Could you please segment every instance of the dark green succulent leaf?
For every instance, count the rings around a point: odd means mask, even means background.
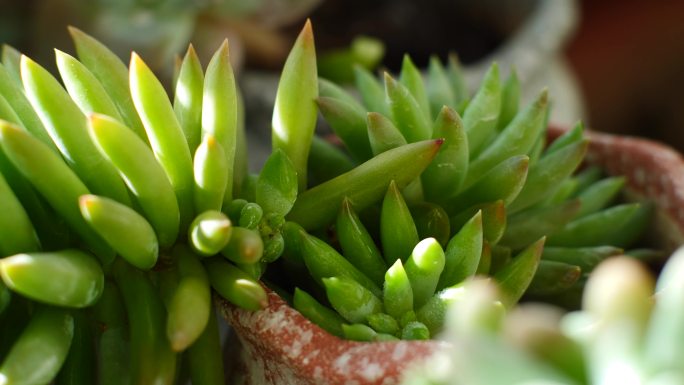
[[[451,227],[449,218],[447,213],[441,206],[427,202],[420,203],[411,205],[409,208],[418,232],[419,239],[431,238],[435,238],[439,244],[445,247],[451,235]]]
[[[374,156],[391,149],[407,144],[406,140],[390,119],[376,112],[369,112],[367,115],[367,132],[371,148]]]
[[[435,123],[433,134],[433,138],[444,138],[445,142],[433,161],[420,177],[423,184],[425,196],[427,200],[439,203],[445,202],[459,191],[468,172],[469,164],[468,139],[461,118],[455,111],[445,106],[440,112]]]
[[[620,247],[621,245],[612,242],[615,237],[619,237],[624,232],[629,232],[631,235],[631,227],[636,225],[631,220],[640,213],[641,204],[637,203],[629,203],[615,206],[607,209],[575,220],[569,223],[561,230],[549,237],[548,246],[580,247],[597,246],[611,244]],[[639,227],[645,226],[640,224]]]
[[[606,178],[595,183],[585,189],[581,193],[577,195],[577,199],[579,199],[582,205],[578,217],[589,215],[605,208],[614,200],[621,191],[624,186],[626,181],[625,177],[612,177],[610,178]]]
[[[548,146],[546,150],[546,154],[550,154],[567,146],[574,143],[582,141],[584,138],[584,125],[582,121],[578,121],[572,128],[556,139]]]
[[[343,337],[344,333],[342,329],[342,325],[345,321],[337,312],[323,305],[306,292],[298,288],[295,287],[293,304],[294,308],[304,315],[307,318],[328,332],[339,337]]]
[[[402,84],[393,79],[389,74],[385,73],[385,90],[391,113],[392,120],[409,143],[425,140],[431,137],[432,128],[426,115],[418,102],[411,93],[411,91]]]
[[[330,97],[321,96],[316,99],[317,104],[320,111],[323,116],[335,133],[342,141],[348,151],[356,161],[362,162],[372,157],[372,155],[366,123],[366,116],[364,110],[353,105],[341,99]]]
[[[395,182],[391,181],[388,188],[382,203],[380,226],[381,243],[385,260],[388,265],[393,264],[398,258],[405,262],[410,255],[414,247],[419,242],[418,233],[414,221],[404,199]]]
[[[328,80],[323,78],[319,78],[318,82],[319,92],[319,97],[322,97],[336,99],[344,102],[347,104],[351,105],[353,109],[357,110],[361,110],[365,112],[364,106],[352,95],[347,91],[340,86]]]
[[[407,53],[403,58],[401,71],[400,72],[400,83],[404,85],[409,91],[416,101],[428,120],[431,120],[430,108],[430,104],[428,99],[427,92],[421,73],[415,65]]]
[[[313,136],[307,165],[309,176],[309,180],[310,186],[315,186],[341,175],[351,170],[355,167],[355,163],[350,158],[341,148],[335,145],[330,141],[320,137]]]
[[[468,171],[468,177],[466,180],[466,186],[469,185],[483,174],[502,161],[512,156],[524,154],[528,155],[544,128],[543,123],[544,116],[548,107],[548,94],[545,89],[529,106],[515,116],[515,117],[491,143],[470,163]]]
[[[562,182],[572,174],[580,164],[583,159],[588,147],[588,140],[583,141],[571,144],[555,152],[543,156],[540,161],[531,166],[528,175],[526,183],[522,190],[510,206],[508,210],[512,213],[528,208],[554,193],[558,189],[562,186]]]
[[[364,104],[368,111],[379,113],[386,116],[390,116],[390,109],[386,102],[385,92],[382,85],[379,80],[370,73],[367,69],[360,66],[354,66],[355,78],[355,83]]]
[[[528,172],[529,157],[523,155],[518,155],[505,160],[493,168],[469,187],[449,199],[444,205],[445,210],[452,216],[469,207],[479,204],[501,200],[507,205],[514,201],[520,192],[524,187]]]
[[[499,69],[497,64],[493,63],[482,81],[480,88],[476,94],[469,103],[463,114],[463,121],[465,129],[468,135],[468,145],[471,159],[473,159],[483,150],[485,145],[496,132],[500,110],[501,102],[501,86],[499,76]]]
[[[519,103],[521,90],[520,89],[520,84],[515,66],[510,69],[510,74],[504,83],[502,89],[502,96],[500,116],[498,124],[498,129],[501,130],[505,128],[514,118],[518,113]]]
[[[444,269],[439,279],[437,287],[438,290],[458,284],[476,273],[482,253],[483,231],[482,211],[478,211],[472,218],[469,219],[451,239],[446,248]]]
[[[582,274],[582,269],[578,266],[561,262],[542,260],[539,264],[538,268],[526,292],[526,295],[540,297],[557,294],[568,289],[577,282]]]
[[[324,285],[326,290],[327,297],[334,309],[348,321],[354,323],[366,323],[370,315],[382,312],[382,301],[362,285],[350,278],[346,277],[332,277],[321,279]]]
[[[501,302],[506,308],[510,308],[515,305],[527,289],[537,270],[544,245],[545,238],[541,238],[521,252],[506,265],[494,274],[494,278],[497,282],[501,291]]]
[[[542,260],[552,261],[575,265],[579,266],[585,272],[589,272],[602,261],[610,257],[621,255],[625,252],[623,249],[612,246],[578,247],[562,247],[546,246],[542,255]]]
[[[466,105],[469,99],[469,95],[464,73],[458,56],[454,53],[450,53],[448,57],[447,74],[454,98],[455,105],[460,107]],[[459,113],[463,111],[463,109],[458,109]]]
[[[387,267],[382,255],[368,231],[355,212],[351,203],[348,199],[344,199],[337,217],[335,228],[338,240],[342,249],[345,258],[370,278],[374,280],[376,284],[382,285]]]
[[[444,106],[456,107],[455,97],[452,89],[445,69],[437,56],[431,56],[429,62],[427,82],[427,91],[430,107],[431,116],[437,116]]]

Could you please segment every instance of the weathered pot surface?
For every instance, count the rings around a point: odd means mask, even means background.
[[[343,340],[329,334],[310,322],[269,289],[269,307],[257,312],[245,311],[219,299],[220,311],[235,330],[240,347],[232,346],[230,382],[236,384],[381,384],[386,385],[399,383],[403,371],[408,367],[427,358],[445,344],[438,341],[412,341],[368,343]],[[665,145],[642,139],[589,132],[590,145],[587,156],[588,163],[600,166],[609,174],[627,176],[628,199],[654,201],[657,210],[649,235],[653,243],[670,251],[684,242],[684,161],[678,153]],[[562,134],[563,129],[551,128],[548,137],[552,139]]]
[[[240,349],[236,357],[231,357],[237,360],[229,377],[231,383],[244,384],[396,384],[405,368],[435,352],[444,343],[437,341],[411,341],[367,343],[344,340],[329,334],[312,323],[291,307],[275,293],[269,290],[269,305],[266,309],[256,312],[243,311],[224,301],[220,301],[220,311],[229,322],[239,339]]]

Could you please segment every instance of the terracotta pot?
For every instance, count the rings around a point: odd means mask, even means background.
[[[245,311],[219,299],[220,311],[232,326],[241,347],[230,346],[234,353],[230,383],[242,384],[395,384],[400,381],[402,372],[409,366],[423,360],[445,344],[438,341],[417,342],[413,341],[367,343],[342,340],[329,334],[310,322],[274,293],[269,291],[269,307],[259,312]],[[638,200],[650,199],[656,203],[657,211],[651,233],[654,244],[670,250],[684,242],[684,161],[680,155],[666,146],[647,140],[594,133],[589,133],[590,145],[587,157],[588,163],[599,165],[610,175],[625,175],[628,179],[628,198]],[[551,140],[561,134],[562,129],[552,128],[549,133]]]

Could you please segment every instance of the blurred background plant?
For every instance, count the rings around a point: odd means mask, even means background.
[[[189,42],[196,42],[198,47],[216,47],[227,37],[231,40],[231,58],[237,68],[245,59],[244,53],[246,49],[257,63],[267,63],[281,64],[293,40],[278,32],[283,27],[300,22],[322,0],[93,0],[4,1],[0,41],[10,44],[38,59],[51,58],[53,47],[67,47],[70,39],[65,32],[65,25],[75,25],[104,42],[121,56],[128,56],[131,50],[135,50],[145,58],[155,70],[164,69],[167,75],[171,75],[173,57],[184,52]],[[205,63],[213,54],[208,48],[197,53]]]
[[[635,0],[568,1],[540,0],[510,1],[432,0],[419,2],[408,0],[324,0],[94,0],[0,0],[0,41],[10,44],[44,63],[52,63],[52,47],[70,48],[64,24],[72,24],[95,36],[123,55],[135,48],[158,73],[161,64],[170,80],[172,56],[183,52],[188,41],[194,41],[197,48],[216,47],[227,35],[231,42],[231,57],[235,68],[245,63],[249,69],[279,69],[304,17],[311,17],[316,27],[317,46],[320,52],[332,51],[350,46],[357,36],[364,35],[382,39],[386,48],[382,66],[398,71],[403,53],[409,52],[419,67],[426,68],[429,54],[436,53],[444,60],[449,51],[458,52],[470,79],[479,80],[484,67],[496,57],[504,69],[511,63],[517,67],[521,80],[535,83],[521,89],[538,90],[540,84],[549,85],[554,106],[551,122],[568,125],[581,117],[591,128],[603,131],[652,137],[684,150],[684,137],[678,128],[684,125],[684,96],[677,85],[684,83],[684,48],[680,43],[684,37],[684,3],[663,0],[647,2]],[[245,76],[243,87],[248,95],[253,88],[258,95],[273,87],[259,87],[259,80]],[[257,107],[272,102],[274,94],[251,100]],[[199,51],[201,60],[207,63],[210,52]]]
[[[670,258],[657,282],[641,264],[628,257],[616,257],[603,262],[590,278],[583,296],[582,310],[565,314],[552,306],[541,304],[525,304],[515,308],[505,316],[493,310],[498,298],[497,288],[488,280],[471,281],[463,287],[466,294],[450,308],[449,328],[443,337],[453,343],[450,347],[432,357],[407,375],[403,385],[510,384],[681,384],[684,377],[682,362],[682,310],[680,306],[683,292],[681,276],[684,271],[684,249],[679,249]]]

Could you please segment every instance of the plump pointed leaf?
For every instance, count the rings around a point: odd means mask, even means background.
[[[227,177],[223,203],[229,203],[233,198],[233,187],[237,134],[237,91],[232,68],[230,62],[228,43],[227,39],[214,54],[207,68],[204,84],[202,100],[201,130],[203,137],[209,134],[213,135],[222,148],[226,159],[226,169]]]
[[[544,235],[551,235],[557,232],[575,218],[581,207],[580,202],[575,199],[553,206],[531,209],[510,215],[508,219],[508,225],[500,243],[516,250],[524,247]]]
[[[468,139],[471,159],[479,154],[485,144],[496,131],[500,111],[501,99],[501,88],[498,65],[495,62],[490,68],[484,78],[478,91],[468,105],[463,115],[463,121],[465,129],[468,135]]]
[[[55,252],[28,253],[18,254],[4,258],[0,262],[0,275],[3,281],[10,289],[34,300],[56,306],[80,308],[93,305],[99,298],[104,287],[104,275],[100,265],[95,257],[83,251],[75,249],[69,249]]]
[[[104,262],[110,262],[114,256],[113,252],[105,243],[90,227],[82,217],[78,205],[78,200],[81,195],[88,194],[89,190],[59,156],[42,142],[16,126],[0,121],[0,146],[7,157],[20,172],[47,201],[50,205]],[[59,186],[58,190],[54,186]]]
[[[427,200],[439,203],[447,201],[452,196],[458,192],[462,185],[468,172],[469,164],[468,139],[461,119],[455,111],[445,106],[440,112],[436,120],[433,138],[444,138],[445,142],[433,161],[421,176],[425,194]]]
[[[420,106],[409,90],[402,84],[393,79],[389,74],[385,73],[385,90],[391,113],[391,117],[399,130],[409,143],[412,143],[430,138],[432,132],[430,122]]]
[[[362,162],[372,157],[372,154],[366,126],[366,118],[364,110],[344,101],[340,99],[328,97],[320,97],[316,99],[320,112],[333,130],[345,145],[348,151],[355,160]]]
[[[467,185],[474,181],[497,164],[511,156],[520,155],[527,155],[534,145],[540,135],[543,131],[543,125],[544,119],[548,105],[548,97],[547,92],[545,89],[530,105],[516,116],[511,123],[507,125],[494,141],[483,150],[469,166],[469,175]]]
[[[379,80],[366,69],[360,66],[355,66],[354,70],[355,74],[355,82],[357,89],[358,89],[364,104],[368,111],[379,113],[388,117],[390,113],[389,107],[386,102],[385,96],[385,92]]]
[[[158,255],[158,241],[154,230],[146,219],[129,207],[107,198],[90,195],[82,195],[79,200],[79,207],[84,218],[103,239],[123,258],[135,267],[145,270],[151,269],[157,261]]]
[[[107,115],[118,120],[123,120],[116,106],[99,81],[85,66],[73,57],[59,50],[55,50],[58,68],[64,84],[72,99],[78,106],[85,115],[93,112]]]
[[[382,153],[350,171],[315,187],[299,195],[292,209],[288,215],[288,220],[296,222],[306,229],[315,229],[332,222],[344,197],[348,197],[358,210],[362,210],[375,202],[379,201],[386,191],[391,180],[395,180],[399,188],[404,187],[418,176],[430,162],[442,144],[442,140],[429,140],[410,144]]]
[[[195,150],[201,142],[203,97],[204,75],[200,61],[192,45],[190,45],[182,61],[178,70],[178,77],[175,83],[175,92],[173,104],[174,110],[185,135],[190,151],[194,154]]]
[[[206,134],[197,149],[193,161],[194,190],[193,192],[194,206],[196,213],[200,213],[210,210],[221,210],[223,206],[224,197],[228,181],[228,165],[224,150],[221,145],[217,142],[212,134]]]
[[[409,55],[405,54],[403,60],[400,75],[400,81],[409,91],[416,101],[426,117],[429,121],[431,118],[430,109],[430,105],[427,94],[427,91],[420,72],[411,59]]]
[[[373,112],[369,112],[367,115],[367,133],[372,151],[373,155],[377,155],[388,150],[407,144],[406,140],[390,119],[379,113]]]
[[[451,239],[448,244],[445,253],[445,261],[444,270],[440,276],[437,288],[439,290],[458,284],[476,273],[479,264],[482,251],[483,233],[482,224],[482,212],[478,211]]]
[[[512,67],[509,76],[503,85],[502,90],[501,110],[498,125],[500,130],[506,127],[514,118],[518,113],[520,94],[520,83],[518,78],[516,69]]]
[[[452,108],[456,107],[455,97],[445,70],[440,60],[435,56],[431,56],[428,69],[427,88],[428,97],[430,104],[430,108],[432,116],[437,116],[445,105]]]
[[[496,273],[494,277],[500,287],[501,293],[501,301],[506,308],[510,308],[517,303],[527,289],[537,270],[543,249],[545,238],[542,238],[521,252],[510,262]]]
[[[194,208],[192,196],[193,186],[193,173],[192,160],[187,142],[163,86],[149,68],[135,52],[131,57],[130,72],[130,85],[133,101],[142,121],[156,159],[161,165],[169,179],[176,195],[180,216],[180,226],[184,231],[191,221]]]
[[[298,176],[298,184],[300,191],[305,191],[307,184],[307,160],[316,123],[317,111],[315,100],[318,96],[318,81],[313,34],[310,21],[307,21],[292,49],[284,66],[278,87],[272,121],[272,140],[273,148],[283,150],[293,164]]]
[[[445,254],[438,242],[433,238],[427,238],[416,244],[412,252],[405,265],[405,269],[413,291],[414,306],[418,308],[427,302],[434,294],[445,265]]]
[[[104,160],[91,139],[87,134],[87,121],[85,116],[55,78],[45,69],[30,59],[24,56],[21,63],[23,81],[27,96],[54,142],[57,146],[69,165],[90,190],[98,194],[109,197],[125,204],[130,203],[124,184],[114,168]]]
[[[542,157],[540,161],[531,166],[528,175],[527,181],[525,185],[511,205],[509,211],[516,212],[531,206],[549,196],[562,185],[562,181],[569,177],[576,169],[581,162],[588,147],[588,142],[585,140],[569,145]]]
[[[98,147],[110,162],[117,168],[142,209],[147,219],[155,230],[161,247],[167,247],[173,244],[179,232],[179,214],[178,203],[172,187],[163,169],[157,162],[148,146],[129,129],[113,119],[102,115],[91,115],[89,125],[90,133]]]
[[[351,203],[348,199],[344,199],[341,206],[336,222],[336,227],[337,236],[345,258],[370,278],[378,285],[382,284],[387,267],[380,251],[369,233],[354,210]]]
[[[92,73],[100,82],[118,108],[119,112],[124,119],[124,123],[134,131],[142,140],[147,141],[145,130],[134,105],[129,87],[129,72],[126,66],[117,55],[91,36],[74,27],[70,26],[69,31],[74,42],[79,59]]]
[[[388,314],[398,319],[408,312],[414,310],[413,293],[410,281],[401,261],[397,260],[387,271],[385,275],[385,281],[383,291],[383,298],[385,310]]]
[[[414,247],[419,241],[417,230],[413,219],[404,199],[395,182],[391,181],[388,188],[382,203],[380,226],[381,243],[385,260],[388,265],[393,264],[398,258],[405,262],[409,257]]]
[[[529,160],[528,156],[522,155],[518,155],[510,158],[502,162],[485,174],[476,182],[466,189],[451,198],[445,203],[444,208],[450,215],[454,215],[462,210],[474,205],[489,202],[493,202],[499,200],[503,200],[506,205],[510,204],[518,195],[523,188],[527,177]]]

